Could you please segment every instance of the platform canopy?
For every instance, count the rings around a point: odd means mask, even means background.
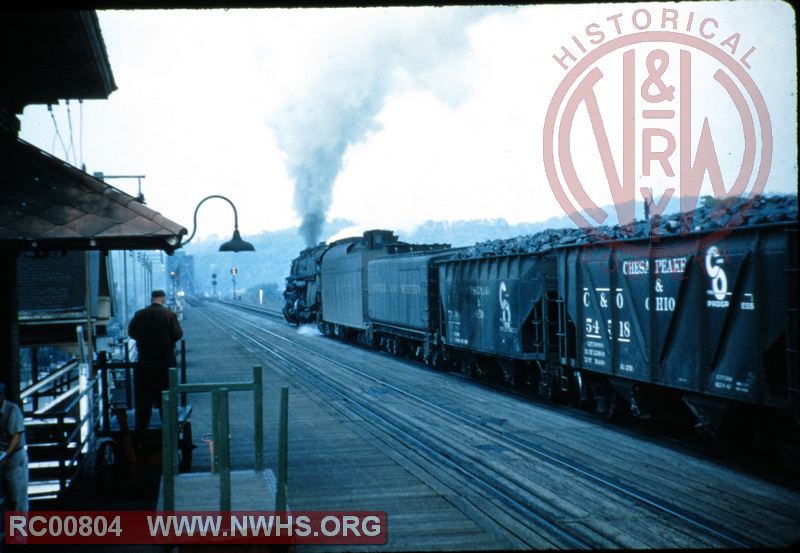
[[[0,102],[16,113],[21,113],[27,104],[57,104],[60,99],[107,99],[116,88],[96,13],[92,11],[76,11],[64,10],[46,11],[29,8],[24,11],[4,11],[0,21],[0,61],[3,69],[4,85],[0,94]]]
[[[3,136],[0,140],[0,246],[20,251],[115,250],[162,250],[170,254],[180,245],[181,237],[187,234],[186,228],[162,216],[133,197],[107,184],[15,137]]]

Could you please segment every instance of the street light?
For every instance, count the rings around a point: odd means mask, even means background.
[[[219,195],[211,195],[200,201],[195,210],[194,214],[193,223],[194,227],[191,235],[186,241],[181,243],[179,247],[186,246],[193,238],[197,229],[197,214],[200,207],[205,201],[214,198],[218,198],[227,201],[233,209],[234,213],[234,224],[235,224],[233,236],[231,240],[222,244],[218,251],[223,252],[255,251],[254,245],[242,239],[238,229],[238,215],[234,204],[226,197]]]

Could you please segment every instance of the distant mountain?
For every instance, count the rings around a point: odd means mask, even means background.
[[[217,274],[217,293],[220,298],[230,299],[233,294],[233,276],[230,269],[237,268],[236,283],[237,296],[246,293],[258,295],[258,289],[265,289],[265,294],[271,293],[277,287],[282,295],[285,278],[288,274],[291,261],[306,246],[297,226],[277,231],[265,231],[256,235],[247,235],[242,238],[254,244],[255,252],[226,253],[218,251],[219,245],[229,238],[212,237],[195,241],[186,248],[186,254],[194,257],[194,280],[196,288],[195,293],[203,295],[213,293],[212,274]],[[354,225],[352,221],[336,219],[327,223],[325,231],[328,237],[343,229]]]
[[[217,294],[224,299],[233,296],[233,276],[230,269],[237,267],[236,284],[237,295],[249,296],[251,301],[257,301],[259,290],[264,290],[264,296],[281,297],[291,262],[306,246],[297,226],[286,229],[245,236],[244,238],[255,246],[256,252],[222,253],[217,251],[220,244],[228,238],[213,237],[197,241],[186,248],[186,254],[194,256],[194,280],[199,294],[212,294],[213,290],[211,274],[217,274]],[[427,221],[409,233],[396,232],[400,240],[409,243],[447,243],[455,247],[472,246],[479,243],[534,234],[549,229],[576,229],[575,223],[565,214],[541,222],[510,224],[504,219],[456,221]],[[358,228],[354,222],[343,219],[336,219],[325,224],[324,236],[342,238],[344,234],[361,234],[355,230],[346,232],[341,231]],[[698,200],[698,213],[709,211],[717,204],[713,198],[705,197]],[[616,208],[605,205],[602,209],[609,215],[604,224],[611,227],[617,224]],[[793,213],[792,217],[796,218],[796,196],[792,196]],[[641,219],[643,214],[639,213],[637,219]]]

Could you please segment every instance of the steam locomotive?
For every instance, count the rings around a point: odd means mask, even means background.
[[[501,378],[511,384],[529,386],[552,399],[595,410],[608,417],[625,412],[644,419],[681,416],[691,417],[696,426],[722,439],[763,440],[770,434],[797,437],[800,418],[800,370],[798,366],[798,266],[796,207],[794,217],[779,221],[754,215],[720,241],[701,251],[643,259],[613,248],[611,243],[589,239],[580,230],[551,232],[525,238],[454,249],[445,244],[417,245],[402,243],[392,231],[378,230],[304,250],[293,262],[286,284],[284,314],[290,324],[317,323],[321,332],[417,360],[439,369],[460,371],[482,378]],[[678,243],[677,234],[662,237],[660,247]],[[630,239],[631,244],[647,247],[650,238]]]

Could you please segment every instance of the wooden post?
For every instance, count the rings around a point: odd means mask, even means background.
[[[230,463],[228,409],[228,391],[225,387],[212,392],[212,416],[214,447],[214,462],[220,477],[219,489],[220,493],[220,511],[231,511]]]
[[[276,511],[286,511],[287,496],[288,456],[288,387],[281,388],[280,407],[279,439],[278,456],[278,467],[277,484],[275,506]]]
[[[109,407],[110,403],[110,399],[108,377],[107,358],[104,351],[103,354],[99,356],[99,367],[101,386],[101,406],[102,412],[101,414],[103,431],[108,434],[110,431],[110,411]]]
[[[169,452],[170,456],[169,460],[171,464],[173,474],[179,474],[178,435],[178,418],[177,369],[173,368],[168,368],[168,392],[170,400],[170,409],[166,420],[162,420],[162,433],[169,433],[171,437],[171,442],[173,449]],[[162,413],[167,413],[167,408],[162,405]],[[162,462],[166,462],[165,458]]]
[[[180,343],[181,345],[181,365],[180,363],[181,376],[180,383],[185,384],[187,380],[186,346],[185,341],[182,339]],[[182,392],[180,402],[181,400],[181,406],[185,408],[187,405],[187,396],[186,392]]]
[[[168,431],[172,423],[172,409],[173,407],[169,391],[162,391],[162,412],[164,416],[162,423],[162,450],[163,454],[162,463],[163,484],[164,490],[163,496],[164,498],[163,507],[165,511],[175,511],[175,471],[173,466],[172,457],[178,446],[172,442],[172,432]]]
[[[254,434],[255,454],[255,471],[260,472],[264,470],[264,457],[263,412],[263,397],[262,366],[256,366],[253,368],[254,394]]]
[[[165,460],[164,475],[164,510],[174,510],[174,479],[178,473],[177,454],[177,427],[179,394],[190,393],[210,393],[213,442],[213,457],[212,461],[213,473],[219,474],[219,511],[231,511],[231,465],[230,460],[228,396],[230,391],[252,391],[254,395],[254,412],[255,472],[264,472],[263,399],[263,372],[261,366],[253,366],[253,383],[242,382],[181,384],[177,383],[177,368],[170,369],[170,390],[164,392],[164,412],[169,404],[169,415],[164,419],[163,442]],[[287,466],[288,460],[288,387],[281,390],[281,427],[279,441],[279,465],[278,488],[276,492],[276,505],[280,505],[279,511],[286,511]],[[174,451],[174,463],[167,463],[166,458],[172,456]]]

